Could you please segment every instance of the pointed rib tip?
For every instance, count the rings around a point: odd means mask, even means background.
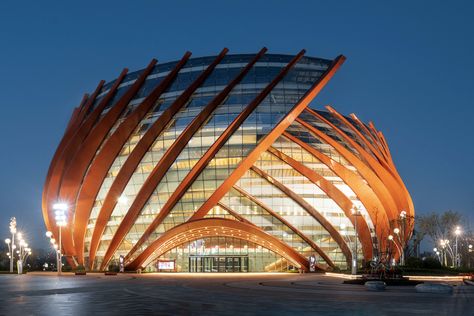
[[[336,112],[330,105],[326,105],[325,107],[328,111],[333,113]]]
[[[264,46],[260,51],[262,53],[264,53],[268,51],[268,48]]]
[[[187,58],[191,56],[192,54],[192,52],[188,51],[186,51],[184,55],[185,58]]]
[[[221,54],[225,54],[230,50],[226,47],[224,47],[221,52]]]

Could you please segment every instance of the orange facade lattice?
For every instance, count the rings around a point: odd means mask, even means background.
[[[188,51],[179,61],[163,63],[152,60],[145,69],[132,72],[125,69],[115,81],[101,81],[93,93],[85,96],[73,114],[50,165],[43,193],[43,214],[47,228],[57,237],[53,206],[57,201],[68,205],[67,224],[62,232],[63,252],[73,266],[82,265],[91,270],[105,270],[123,257],[126,269],[157,269],[156,263],[168,260],[178,263],[177,271],[192,271],[207,258],[232,262],[231,267],[251,271],[310,269],[309,258],[316,258],[316,269],[347,269],[358,248],[359,265],[375,256],[390,258],[400,256],[387,238],[395,228],[401,228],[400,214],[415,215],[412,200],[395,167],[384,136],[372,123],[365,125],[355,114],[345,117],[329,106],[319,111],[313,101],[345,61],[344,55],[331,60],[305,56],[304,50],[295,55],[269,54],[265,47],[256,54],[229,54],[226,48],[217,56],[193,58]],[[403,233],[409,236],[412,229],[411,221]]]

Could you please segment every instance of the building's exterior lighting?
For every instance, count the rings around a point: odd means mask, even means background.
[[[46,237],[51,238],[53,234],[52,233],[51,231],[47,231],[46,233]]]
[[[188,55],[180,62],[167,64],[165,72],[153,62],[132,81],[125,74],[107,86],[110,93],[121,100],[109,105],[107,120],[96,119],[90,130],[84,130],[93,139],[105,139],[96,148],[90,147],[94,142],[77,143],[76,153],[108,153],[96,155],[93,160],[78,156],[63,167],[78,173],[77,181],[66,181],[58,167],[46,182],[47,209],[43,210],[48,224],[55,222],[54,232],[60,252],[80,265],[101,269],[106,268],[119,250],[128,252],[127,268],[136,269],[162,255],[158,247],[180,246],[184,241],[192,242],[199,237],[180,238],[168,233],[178,225],[204,221],[203,225],[194,227],[203,238],[232,237],[232,230],[249,235],[247,239],[276,250],[271,256],[277,255],[296,266],[303,261],[297,248],[305,243],[294,242],[288,235],[304,240],[313,239],[307,227],[320,206],[338,202],[341,208],[319,214],[329,223],[322,228],[314,248],[321,252],[317,257],[320,265],[357,270],[361,263],[358,254],[371,252],[377,241],[387,238],[381,233],[393,230],[390,222],[379,220],[394,211],[384,204],[378,209],[364,207],[373,204],[371,199],[387,199],[383,192],[394,192],[393,200],[400,201],[403,216],[415,216],[402,181],[393,182],[391,177],[399,178],[395,168],[378,179],[370,177],[351,177],[351,171],[356,173],[366,168],[384,168],[392,163],[383,135],[371,124],[365,124],[357,118],[345,117],[329,106],[326,111],[306,107],[343,62],[343,55],[333,60],[310,57],[302,58],[304,51],[296,56],[268,54],[263,50],[254,56],[249,54],[224,57],[226,49],[217,57],[189,59]],[[290,172],[305,166],[307,156],[320,156],[328,161],[346,161],[352,147],[360,145],[360,154],[339,169],[331,163],[325,164],[342,179],[337,181],[323,173],[320,168],[308,169],[307,177],[315,186],[326,187],[334,193],[323,197],[314,190],[292,185],[299,179]],[[156,103],[164,99],[158,91],[166,91],[176,99],[166,98],[166,114],[136,115],[137,111],[150,114]],[[138,100],[148,100],[131,110],[130,115],[114,117],[114,113],[122,113],[132,97]],[[376,194],[350,197],[352,202],[340,198],[357,188],[362,192],[372,192],[372,187],[378,187]],[[277,158],[270,165],[251,160],[265,153]],[[230,68],[241,75],[232,79],[216,70]],[[245,198],[226,200],[225,195],[240,189]],[[293,179],[283,183],[272,175],[282,171]],[[327,141],[309,142],[303,135],[307,133]],[[61,228],[67,226],[67,243],[62,245]],[[59,148],[55,162],[72,147]],[[150,74],[168,80],[154,82],[146,79]],[[224,115],[227,105],[238,111],[235,115]],[[273,189],[255,190],[263,180]],[[328,249],[342,249],[345,260]],[[118,174],[107,176],[118,164],[122,166]],[[254,119],[253,113],[263,113],[256,123],[246,123]],[[302,152],[292,155],[295,149],[288,150],[287,141]],[[216,212],[225,212],[227,219],[215,219]],[[160,246],[154,243],[158,235],[165,237]],[[325,125],[324,130],[313,126],[313,120]],[[266,217],[262,222],[257,214],[262,208]],[[408,234],[411,224],[405,227],[400,226],[401,232]],[[63,192],[78,192],[69,200]],[[206,95],[196,93],[205,83]],[[264,262],[270,260],[270,252],[263,252]],[[333,229],[342,222],[351,228]],[[187,266],[185,257],[178,262],[176,266]],[[246,179],[244,167],[255,176]],[[286,207],[295,203],[302,206],[296,210]],[[182,82],[190,85],[176,87],[172,82]],[[367,157],[374,156],[374,164],[367,164]],[[251,87],[243,82],[255,82],[259,88]],[[260,143],[258,139],[271,139],[272,143]],[[163,143],[160,135],[172,135]],[[91,114],[86,110],[82,115],[85,120]],[[239,87],[239,93],[234,96],[233,87]],[[147,127],[147,137],[143,138],[143,127]],[[292,158],[292,163],[285,163],[284,157]],[[189,102],[194,111],[185,111]],[[138,243],[129,243],[139,234]],[[298,135],[291,132],[295,129],[302,130]],[[241,220],[239,214],[251,215]],[[327,145],[336,149],[328,153]],[[237,249],[239,244],[229,240]],[[268,202],[275,199],[282,204]],[[279,113],[274,113],[273,102]],[[207,175],[202,180],[196,175]],[[165,244],[174,239],[176,244]],[[303,87],[300,78],[306,78]],[[206,203],[198,202],[204,196]],[[281,205],[285,214],[279,214]]]
[[[398,228],[394,228],[394,230],[393,230],[395,234],[399,234],[400,233],[400,229]]]
[[[128,199],[127,196],[123,195],[121,195],[118,199],[118,203],[122,204],[126,204],[128,203]]]

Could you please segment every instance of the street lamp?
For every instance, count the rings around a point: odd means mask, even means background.
[[[394,234],[397,236],[397,239],[400,245],[400,247],[397,246],[398,251],[399,249],[400,255],[400,265],[404,266],[405,264],[405,256],[403,248],[404,246],[404,241],[402,237],[400,235],[401,230],[397,227],[393,229]],[[405,218],[401,215],[400,216],[401,218]],[[396,244],[396,241],[393,242]],[[403,210],[402,212],[404,212]]]
[[[461,236],[461,228],[458,226],[457,226],[454,232],[455,236],[455,266],[456,268],[459,267],[460,263],[460,258],[458,250],[458,238],[460,234]]]
[[[351,242],[352,242],[350,237],[348,235],[346,229],[347,228],[346,224],[342,223],[341,222],[340,227],[341,234],[347,244],[350,246]],[[350,249],[352,258],[354,258],[353,249]],[[353,269],[352,272],[350,273],[353,273]]]
[[[357,217],[362,215],[361,214],[357,207],[353,205],[351,209],[351,213],[354,217],[355,238],[354,247],[354,254],[352,260],[352,274],[355,275],[357,274],[358,262],[358,251],[357,244],[358,238],[357,221]]]
[[[62,271],[62,242],[61,229],[67,225],[67,220],[66,213],[68,209],[68,205],[64,203],[56,203],[53,205],[53,209],[55,212],[55,216],[56,226],[58,226],[59,230],[59,239],[58,260],[58,275],[61,275]],[[53,242],[53,239],[50,240]]]
[[[9,248],[10,260],[10,273],[13,273],[14,257],[14,249],[16,249],[15,242],[15,235],[17,232],[16,225],[17,225],[15,216],[10,219],[9,227],[11,235],[12,236],[11,241],[7,243]]]

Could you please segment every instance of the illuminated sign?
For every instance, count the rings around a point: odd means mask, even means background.
[[[158,269],[161,270],[174,270],[175,268],[175,262],[173,261],[159,261],[158,264]]]

